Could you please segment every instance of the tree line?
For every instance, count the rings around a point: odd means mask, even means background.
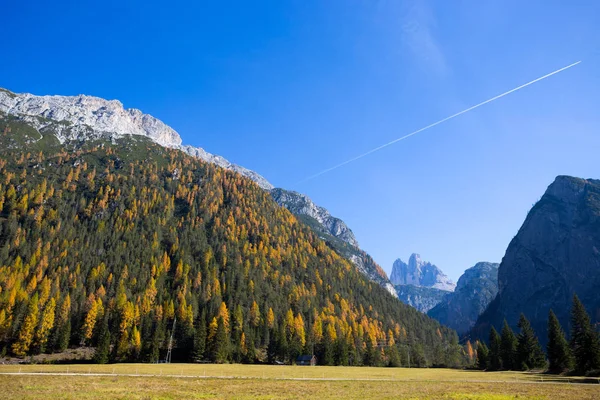
[[[573,301],[570,320],[571,324],[570,341],[568,341],[556,315],[550,309],[548,319],[548,339],[545,355],[527,318],[522,313],[518,323],[520,331],[516,336],[505,319],[500,335],[493,326],[490,330],[488,345],[482,342],[477,342],[477,368],[490,371],[510,370],[546,369],[550,373],[558,374],[567,373],[581,374],[597,373],[600,368],[600,336],[592,324],[589,316],[584,306],[575,294]]]

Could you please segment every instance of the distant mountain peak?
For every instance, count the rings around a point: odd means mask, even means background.
[[[422,287],[428,287],[448,291],[453,291],[457,285],[435,265],[427,261],[423,261],[419,253],[413,253],[409,258],[408,264],[404,262],[399,258],[394,262],[392,272],[390,276],[390,281],[395,285],[412,285]]]

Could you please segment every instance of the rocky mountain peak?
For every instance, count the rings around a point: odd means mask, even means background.
[[[447,291],[453,291],[457,285],[441,271],[438,267],[431,263],[422,260],[420,254],[414,253],[410,256],[408,264],[399,259],[394,262],[392,272],[390,276],[391,282],[395,285],[411,285],[423,287],[429,287]]]
[[[252,179],[265,190],[270,190],[274,187],[266,179],[255,172],[231,163],[222,157],[211,154],[202,149],[187,145],[183,147],[181,137],[175,130],[158,119],[135,108],[126,109],[119,100],[107,100],[97,97],[84,95],[72,96],[39,96],[31,94],[17,94],[0,88],[0,111],[20,118],[34,126],[38,130],[42,129],[52,121],[62,123],[54,129],[57,139],[62,143],[69,141],[82,141],[100,138],[116,139],[125,135],[137,135],[144,136],[165,147],[175,148],[206,161],[237,172]]]
[[[515,328],[521,311],[527,316],[541,341],[545,341],[547,316],[550,309],[554,311],[563,326],[568,326],[570,305],[576,293],[588,310],[594,322],[600,321],[600,299],[598,292],[600,281],[600,181],[564,176],[558,176],[530,211],[517,234],[509,244],[498,271],[499,293],[478,320],[473,332],[476,337],[485,337],[491,326],[500,327],[504,319]]]

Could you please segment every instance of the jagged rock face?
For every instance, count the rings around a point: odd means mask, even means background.
[[[0,90],[0,110],[9,114],[33,117],[41,117],[56,121],[65,121],[76,127],[88,126],[97,132],[104,132],[119,135],[143,135],[164,146],[175,147],[181,145],[181,139],[177,132],[159,120],[136,109],[124,109],[122,103],[117,100],[106,100],[96,97],[83,95],[75,96],[37,96],[29,94],[13,94]],[[71,137],[57,137],[61,141],[77,139],[79,135],[71,135]],[[77,129],[71,133],[78,133]]]
[[[428,262],[423,261],[419,254],[411,254],[408,264],[404,263],[401,259],[397,259],[394,263],[390,279],[393,285],[411,285],[425,287],[430,287],[447,291],[453,291],[456,286],[454,282],[450,279],[436,266]]]
[[[515,327],[521,312],[526,315],[542,342],[546,342],[547,332],[546,328],[549,309],[553,309],[564,328],[568,329],[569,313],[573,295],[577,294],[587,309],[593,321],[600,321],[600,231],[600,181],[559,176],[549,187],[541,199],[530,211],[524,223],[509,245],[498,271],[499,293],[478,320],[472,332],[475,337],[486,337],[491,325],[499,328],[505,318],[511,326]]]
[[[324,226],[331,235],[344,241],[355,247],[359,247],[358,243],[353,233],[343,221],[332,216],[328,210],[313,203],[311,199],[305,195],[299,193],[278,188],[271,190],[272,196],[278,204],[285,207],[293,213],[310,216]]]
[[[447,296],[438,304],[429,311],[428,315],[441,323],[454,329],[461,335],[469,331],[475,323],[480,314],[482,313],[498,293],[498,271],[499,263],[480,262],[465,271],[463,275],[458,280],[455,291]]]
[[[423,261],[419,254],[414,253],[410,256],[408,264],[399,259],[394,262],[391,275],[390,280],[394,286],[400,300],[416,308],[420,311],[425,313],[442,301],[448,293],[455,289],[455,284],[436,266],[428,262]]]
[[[399,299],[403,302],[415,308],[421,312],[426,313],[446,298],[451,292],[431,287],[423,287],[412,285],[395,285],[395,289]]]
[[[96,97],[83,95],[75,96],[37,96],[30,94],[16,94],[0,88],[0,111],[9,114],[18,116],[39,130],[47,126],[50,121],[62,122],[62,125],[55,126],[53,130],[61,143],[68,141],[80,141],[88,139],[106,138],[115,139],[124,135],[139,135],[144,136],[163,146],[180,149],[191,155],[220,166],[237,172],[254,180],[265,190],[270,190],[274,187],[266,179],[255,172],[231,163],[222,157],[213,155],[200,148],[189,146],[182,146],[182,140],[177,132],[161,121],[136,109],[125,109],[119,100],[107,100]]]

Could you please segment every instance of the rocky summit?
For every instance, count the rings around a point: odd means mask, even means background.
[[[569,312],[574,294],[578,296],[589,312],[593,322],[600,320],[600,209],[600,181],[563,176],[558,176],[542,197],[529,212],[524,223],[509,245],[498,271],[499,291],[497,296],[479,318],[473,330],[473,336],[486,338],[491,326],[501,328],[504,319],[515,328],[521,312],[526,315],[542,342],[546,340],[546,325],[549,309],[554,311],[563,327],[569,327]]]
[[[450,279],[436,266],[429,262],[423,261],[419,254],[414,253],[410,256],[408,264],[399,259],[394,262],[390,279],[400,300],[414,307],[420,311],[425,313],[442,301],[447,294],[454,290],[455,286],[454,282]]]
[[[475,323],[480,314],[485,310],[488,305],[495,297],[498,291],[498,270],[499,264],[487,262],[479,262],[474,266],[466,270],[463,275],[459,278],[455,291],[444,297],[440,303],[428,311],[428,315],[445,325],[454,329],[460,334],[466,333]]]
[[[393,285],[411,285],[423,287],[429,287],[452,292],[457,285],[450,279],[436,266],[429,262],[423,261],[419,254],[414,253],[410,256],[408,264],[399,259],[394,262],[390,279]]]
[[[117,139],[126,135],[137,135],[144,136],[165,147],[176,148],[203,160],[237,172],[252,179],[264,189],[269,190],[274,187],[266,179],[255,172],[231,163],[222,157],[208,153],[204,149],[182,144],[182,139],[176,131],[158,119],[133,108],[125,109],[119,100],[107,100],[97,97],[84,95],[72,96],[38,96],[30,94],[17,94],[4,89],[0,89],[0,112],[16,116],[40,130],[52,123],[54,134],[61,143],[101,138]],[[52,122],[61,122],[58,125]]]

